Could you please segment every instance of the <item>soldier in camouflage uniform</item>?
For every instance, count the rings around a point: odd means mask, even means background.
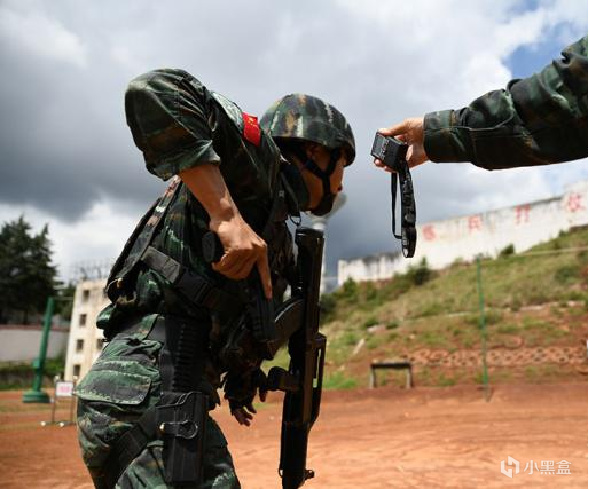
[[[164,180],[172,179],[168,188],[139,223],[112,270],[107,289],[111,303],[96,320],[109,342],[77,389],[79,439],[83,458],[97,487],[163,488],[172,486],[165,476],[165,448],[156,423],[158,402],[182,381],[209,398],[206,414],[202,487],[233,488],[240,487],[224,435],[207,412],[219,403],[218,388],[223,387],[232,414],[240,424],[248,426],[255,412],[252,405],[255,394],[265,399],[260,368],[261,358],[248,328],[250,319],[244,306],[241,280],[257,270],[261,294],[278,302],[286,288],[294,265],[291,236],[285,221],[308,209],[319,215],[328,212],[341,187],[344,167],[352,163],[355,155],[354,138],[349,124],[336,108],[315,97],[295,94],[283,97],[266,112],[260,123],[226,98],[208,89],[186,71],[166,69],[147,73],[131,81],[125,97],[126,116],[136,145],[142,152],[149,171]],[[211,265],[203,260],[202,238],[210,229],[217,234],[225,250],[221,259]],[[184,363],[190,379],[179,380],[180,364]],[[189,342],[191,356],[177,353]]]
[[[477,166],[490,170],[524,166],[545,165],[588,157],[587,126],[587,36],[563,50],[563,60],[555,60],[539,73],[525,79],[510,81],[505,90],[492,91],[476,99],[467,108],[427,113],[424,118],[410,118],[397,125],[378,131],[384,134],[396,137],[410,144],[407,159],[411,168],[428,160],[439,162],[470,162]],[[383,167],[382,161],[374,160],[377,167]]]

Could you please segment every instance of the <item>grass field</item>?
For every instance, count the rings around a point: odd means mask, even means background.
[[[328,337],[325,387],[354,387],[365,383],[367,366],[372,358],[395,357],[424,349],[442,349],[450,353],[466,349],[480,349],[481,337],[476,264],[457,260],[452,266],[440,271],[430,270],[425,262],[388,281],[377,283],[356,283],[349,281],[334,293],[323,296],[322,330]],[[582,228],[565,233],[524,253],[517,254],[508,248],[497,259],[485,258],[480,262],[485,304],[486,338],[488,349],[505,348],[577,347],[587,341],[587,228]],[[585,374],[563,366],[528,366],[521,369],[500,369],[493,372],[493,382],[504,383],[515,381],[540,382],[571,378],[576,380]],[[434,369],[424,369],[419,376],[421,384],[446,386],[455,383],[480,383],[480,371],[464,370],[452,374]],[[285,366],[288,357],[284,351],[277,356],[277,363]]]

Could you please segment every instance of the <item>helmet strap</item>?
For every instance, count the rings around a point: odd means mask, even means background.
[[[331,193],[331,189],[330,176],[334,173],[339,156],[339,150],[332,150],[330,154],[330,161],[327,170],[323,171],[312,159],[308,158],[305,160],[304,167],[319,178],[322,182],[322,198],[319,204],[311,210],[313,213],[320,216],[326,214],[331,211],[336,195]]]

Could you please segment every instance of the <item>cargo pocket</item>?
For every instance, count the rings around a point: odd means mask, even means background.
[[[149,392],[152,381],[151,373],[141,371],[152,371],[147,367],[133,361],[108,361],[104,362],[97,362],[76,389],[78,398],[88,402],[102,402],[125,405],[137,405],[143,402]]]
[[[96,363],[81,383],[77,386],[78,406],[78,437],[82,455],[85,463],[94,478],[101,474],[105,462],[108,457],[113,442],[132,427],[134,423],[148,407],[150,403],[148,395],[153,382],[151,376],[140,373],[136,363],[113,362]],[[134,372],[125,372],[129,367]]]
[[[161,383],[157,361],[157,357],[161,346],[160,342],[143,338],[145,330],[140,331],[127,336],[117,336],[107,345],[88,373],[75,389],[78,397],[78,435],[83,457],[93,477],[102,471],[102,466],[106,460],[113,442],[131,428],[144,411],[157,403]]]

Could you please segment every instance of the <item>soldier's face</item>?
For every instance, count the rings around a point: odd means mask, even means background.
[[[313,208],[320,202],[323,195],[323,189],[321,179],[311,172],[302,167],[302,173],[309,192],[309,207]],[[344,151],[340,151],[340,156],[337,161],[335,169],[330,178],[330,184],[331,192],[334,196],[343,190],[343,181],[344,169],[346,162]],[[322,145],[309,145],[307,148],[307,156],[312,159],[322,170],[326,171],[330,162],[330,151]]]

